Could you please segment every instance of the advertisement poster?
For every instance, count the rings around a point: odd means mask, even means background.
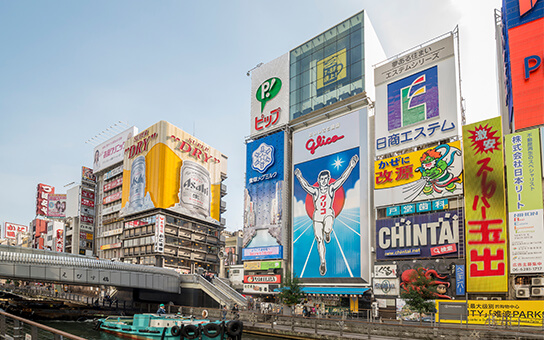
[[[16,239],[18,234],[23,233],[28,233],[29,231],[29,227],[27,226],[12,223],[6,222],[5,223],[5,238],[12,239]]]
[[[366,111],[358,111],[295,133],[293,147],[294,178],[293,183],[293,270],[301,278],[336,278],[361,277],[368,281],[370,268],[368,246],[368,237],[367,206],[363,202],[362,194],[368,195],[368,188],[361,175],[362,170],[368,170],[368,156],[361,156],[361,135],[366,135],[366,130],[360,132],[359,127],[366,126]]]
[[[220,210],[222,173],[226,176],[227,158],[218,151],[171,124],[165,121],[160,121],[127,141],[125,145],[123,182],[122,187],[122,206],[121,215],[125,216],[154,208],[168,209],[189,216],[216,224],[220,224]]]
[[[251,142],[247,144],[246,173],[246,186],[244,192],[244,229],[243,248],[272,247],[282,247],[283,199],[284,168],[284,132],[279,132]],[[283,253],[278,251],[279,256],[283,259]],[[253,259],[246,257],[247,261]]]
[[[460,140],[450,143],[438,145],[434,147],[379,160],[374,162],[374,183],[375,203],[376,207],[387,205],[418,201],[463,194],[463,166]]]
[[[510,270],[512,274],[535,273],[544,273],[544,231],[541,158],[539,129],[534,129],[505,136],[505,153],[508,200],[510,247]]]
[[[458,136],[460,131],[460,122],[458,112],[458,83],[456,73],[456,60],[454,44],[454,38],[453,33],[440,40],[413,50],[374,69],[376,92],[375,139],[376,156],[378,156],[436,141]]]
[[[393,218],[382,219],[376,220],[376,258],[393,260],[397,259],[412,258],[449,257],[459,257],[459,236],[463,231],[464,226],[463,213],[462,209],[448,211]]]
[[[132,137],[138,133],[138,129],[134,126],[133,126],[95,147],[94,151],[93,166],[93,172],[96,173],[113,165],[119,162],[122,162],[124,157],[125,143],[128,139]]]
[[[37,185],[36,208],[36,216],[48,216],[49,200],[49,195],[54,195],[55,187],[41,183]]]
[[[465,235],[466,245],[466,280],[467,284],[466,291],[470,293],[479,292],[508,292],[508,254],[505,197],[504,166],[501,117],[497,117],[488,120],[463,126],[463,150],[465,169],[472,176],[466,176],[464,182],[466,231]]]
[[[49,195],[49,199],[48,216],[54,218],[64,218],[66,215],[65,211],[66,209],[66,194],[56,194],[52,195]]]

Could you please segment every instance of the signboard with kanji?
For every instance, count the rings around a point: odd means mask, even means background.
[[[543,251],[544,239],[543,200],[542,193],[540,139],[539,129],[535,129],[505,136],[505,152],[508,198],[511,266],[510,270],[512,274],[532,273],[543,273],[544,252]]]
[[[466,255],[467,270],[466,274],[467,284],[467,292],[508,292],[508,256],[505,202],[504,166],[501,117],[497,117],[488,120],[463,126],[463,151],[466,176],[464,182],[465,187]]]
[[[376,207],[387,205],[419,201],[462,194],[463,190],[463,168],[460,141],[456,141],[417,151],[375,161],[374,178],[375,195],[374,199]]]
[[[377,156],[387,154],[459,135],[460,125],[458,110],[459,105],[457,89],[456,58],[453,33],[444,38],[416,49],[411,50],[377,67],[374,71],[376,90],[375,147]]]

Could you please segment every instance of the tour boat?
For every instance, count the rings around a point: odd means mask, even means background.
[[[130,339],[153,340],[184,340],[188,339],[221,340],[225,340],[229,339],[238,340],[242,339],[242,334],[243,324],[240,320],[222,321],[211,321],[208,319],[197,319],[193,317],[185,317],[173,314],[166,314],[162,315],[150,313],[144,314],[137,314],[133,317],[117,316],[110,316],[104,319],[99,319],[95,324],[95,328],[115,335],[119,337]]]

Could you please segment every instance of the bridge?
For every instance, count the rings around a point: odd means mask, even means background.
[[[180,274],[171,269],[97,259],[85,256],[39,249],[0,245],[0,277],[27,281],[56,283],[63,284],[97,286],[101,285],[122,288],[142,289],[177,294],[181,294],[184,288],[191,289],[200,289],[214,300],[220,304],[231,305],[235,303],[246,306],[247,300],[222,280],[217,278],[210,282],[199,275],[193,274]]]

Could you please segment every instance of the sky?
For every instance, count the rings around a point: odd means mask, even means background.
[[[243,197],[245,162],[245,139],[249,136],[251,83],[246,73],[260,62],[269,62],[364,9],[367,13],[387,56],[391,57],[459,27],[461,84],[461,93],[465,100],[467,124],[498,116],[498,101],[494,11],[501,7],[501,0],[389,0],[285,1],[233,0],[229,1],[53,0],[48,1],[30,0],[14,1],[2,0],[0,6],[0,221],[28,225],[35,216],[36,187],[39,182],[54,186],[56,193],[66,193],[67,184],[80,181],[81,166],[91,167],[95,140],[107,140],[112,134],[134,124],[141,132],[162,119],[172,123],[226,155],[228,159],[227,191],[226,229],[232,231],[243,228]]]

